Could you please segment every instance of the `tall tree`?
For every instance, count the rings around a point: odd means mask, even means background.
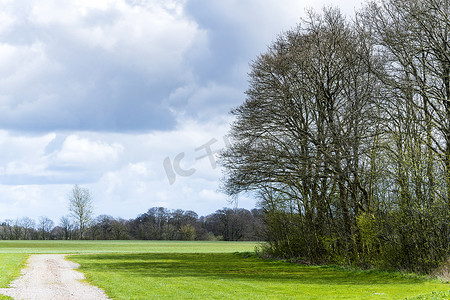
[[[358,242],[354,235],[356,215],[371,210],[369,189],[363,171],[370,163],[368,154],[375,134],[373,118],[378,82],[371,72],[371,50],[337,9],[324,9],[322,16],[310,11],[309,18],[296,28],[283,34],[270,46],[268,51],[253,62],[246,102],[231,112],[237,117],[231,131],[233,145],[222,154],[222,162],[226,170],[224,189],[229,195],[235,195],[243,191],[257,191],[262,197],[263,206],[270,216],[282,222],[277,228],[288,228],[299,233],[293,238],[286,235],[275,242],[277,246],[283,244],[291,255],[305,255],[311,260],[317,260],[331,249],[340,249],[338,254],[349,260],[356,259]],[[327,235],[334,246],[324,243]],[[292,248],[293,241],[298,244]]]
[[[389,96],[383,104],[383,110],[390,116],[389,121],[385,122],[386,138],[391,141],[386,144],[393,163],[391,178],[393,183],[390,189],[398,191],[395,205],[399,208],[396,224],[393,228],[397,239],[395,243],[401,246],[397,252],[402,253],[403,265],[414,265],[420,262],[425,268],[429,268],[445,256],[449,247],[448,210],[450,203],[450,42],[450,3],[446,0],[388,0],[371,2],[359,15],[359,23],[384,59],[382,71],[375,74],[383,83]]]
[[[80,239],[85,238],[85,234],[87,229],[89,225],[92,220],[93,212],[93,201],[90,194],[89,190],[86,188],[82,188],[75,184],[69,196],[69,210],[75,222],[78,227],[80,235]]]

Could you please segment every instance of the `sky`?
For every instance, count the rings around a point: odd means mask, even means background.
[[[233,119],[228,111],[244,102],[250,62],[266,50],[279,34],[294,27],[304,15],[307,8],[319,10],[326,5],[337,6],[349,16],[361,6],[351,0],[282,0],[42,0],[38,1],[16,0],[0,0],[0,221],[11,219],[49,217],[57,223],[61,216],[68,215],[68,198],[75,183],[89,189],[92,196],[95,216],[104,214],[127,219],[134,218],[156,205],[172,209],[194,210],[200,215],[206,215],[224,207],[254,208],[257,202],[249,195],[241,195],[235,203],[220,191],[222,171],[216,160],[217,153],[229,144],[226,137]]]

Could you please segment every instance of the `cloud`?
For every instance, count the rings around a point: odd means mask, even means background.
[[[48,216],[57,222],[60,217],[68,214],[68,203],[67,196],[71,186],[65,185],[60,185],[56,186],[50,185],[18,185],[14,186],[8,185],[0,185],[0,195],[3,195],[0,199],[0,209],[2,220],[9,219],[15,220],[26,216],[31,218],[37,220],[39,216]]]
[[[87,169],[93,169],[102,166],[113,164],[118,160],[121,153],[124,149],[123,146],[117,143],[110,144],[100,141],[94,141],[74,135],[69,135],[65,140],[60,151],[57,152],[52,160],[52,165],[54,166]]]
[[[12,134],[0,130],[0,206],[1,218],[18,218],[25,216],[36,218],[40,215],[46,215],[56,220],[67,212],[67,194],[73,185],[77,183],[89,188],[92,192],[96,207],[95,213],[131,218],[153,206],[164,206],[170,208],[192,209],[201,214],[208,214],[228,204],[227,197],[218,191],[218,182],[222,175],[219,167],[214,168],[206,149],[207,145],[214,153],[226,146],[223,137],[228,131],[228,122],[221,120],[211,121],[207,123],[192,119],[182,119],[172,131],[155,131],[148,133],[115,133],[93,132],[52,133],[40,135]],[[172,161],[179,152],[186,154],[181,163],[183,168],[192,168],[196,171],[188,177],[176,174],[175,182],[170,184],[163,162],[167,157]],[[30,192],[29,200],[25,195]],[[39,203],[40,209],[35,208]]]
[[[174,109],[173,114],[179,118],[182,117],[194,118],[199,121],[209,122],[213,118],[217,119],[226,118],[232,108],[234,107],[245,98],[243,91],[234,86],[222,84],[212,81],[206,83],[203,86],[194,84],[178,88],[170,95],[167,101],[171,107],[181,107],[185,109]]]
[[[5,12],[0,12],[0,35],[7,33],[15,23],[16,22],[16,18],[14,16],[10,15]]]
[[[0,131],[0,183],[6,185],[36,185],[59,184],[68,184],[92,182],[101,177],[103,173],[114,168],[120,161],[120,157],[124,147],[116,142],[109,143],[101,140],[90,139],[90,137],[81,137],[75,134],[65,136],[53,133],[41,135],[12,135],[5,131]]]
[[[98,49],[102,50],[118,63],[131,67],[144,70],[151,76],[164,76],[164,73],[174,75],[173,71],[180,71],[179,67],[182,63],[184,53],[189,49],[196,38],[202,38],[202,33],[198,28],[195,22],[184,15],[183,3],[179,1],[150,1],[132,4],[125,1],[76,1],[72,2],[48,1],[33,6],[31,18],[33,23],[47,28],[58,27],[63,28],[64,33],[76,42],[93,50]]]
[[[37,3],[0,3],[0,9],[9,12],[6,16],[0,15],[0,24],[5,23],[5,28],[0,34],[0,108],[0,127],[11,130],[29,131],[78,130],[105,131],[136,131],[154,129],[168,129],[175,125],[174,117],[163,101],[175,89],[190,79],[192,75],[187,57],[196,52],[195,47],[204,44],[205,34],[197,25],[195,21],[185,15],[183,1],[170,1],[130,2],[121,0],[107,1],[75,1],[71,2],[44,0]],[[18,13],[21,8],[24,12]]]
[[[179,114],[207,118],[216,113],[227,114],[230,108],[240,104],[244,97],[249,62],[262,52],[278,33],[295,25],[304,5],[296,1],[289,1],[280,6],[278,1],[270,0],[263,3],[254,0],[240,1],[136,1],[114,0],[92,1],[69,1],[43,0],[38,3],[18,2],[0,2],[0,23],[5,25],[0,34],[0,127],[9,130],[42,132],[64,130],[79,130],[117,132],[156,130],[171,130],[176,124],[176,119]]]
[[[304,3],[292,0],[280,3],[274,0],[219,1],[177,0],[128,1],[124,0],[74,1],[43,0],[38,2],[8,1],[0,2],[0,48],[0,128],[25,132],[71,131],[140,132],[151,130],[169,130],[175,127],[179,114],[207,119],[216,114],[226,115],[230,108],[242,103],[247,83],[248,64],[281,32],[295,25],[303,13]]]
[[[0,131],[0,178],[4,179],[0,182],[6,182],[12,177],[16,176],[18,177],[32,175],[40,175],[45,171],[46,165],[46,159],[43,157],[46,145],[54,138],[54,134],[46,134],[42,136],[13,136],[5,131]]]

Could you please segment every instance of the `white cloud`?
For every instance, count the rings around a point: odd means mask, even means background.
[[[13,16],[4,12],[0,12],[0,35],[1,35],[8,32],[15,23],[16,22],[16,18]]]
[[[114,59],[126,65],[144,69],[153,75],[163,72],[176,70],[181,71],[180,66],[183,62],[183,54],[195,44],[197,39],[205,39],[204,32],[200,30],[195,22],[184,15],[183,1],[151,1],[133,4],[124,0],[98,1],[76,1],[70,2],[45,0],[38,3],[33,7],[31,18],[37,25],[48,27],[58,27],[78,43],[93,48],[100,48],[111,54]]]
[[[86,138],[81,138],[76,135],[69,135],[63,143],[61,150],[54,155],[53,163],[59,166],[70,167],[79,167],[92,169],[100,165],[113,164],[118,160],[120,155],[124,150],[123,146],[117,143],[110,144],[100,141],[92,141]]]
[[[54,139],[55,135],[54,133],[47,134],[40,136],[15,136],[5,131],[0,131],[0,175],[16,175],[20,174],[27,175],[40,175],[46,169],[46,160],[44,156],[45,148],[50,141]]]
[[[92,192],[95,204],[95,213],[132,218],[154,206],[163,206],[173,209],[177,208],[194,210],[201,214],[208,214],[228,204],[226,196],[217,191],[221,173],[219,168],[213,169],[208,158],[196,159],[207,154],[203,146],[213,139],[218,141],[210,146],[214,152],[224,146],[222,137],[227,131],[229,123],[221,121],[202,123],[192,119],[182,119],[175,130],[167,132],[161,131],[141,134],[105,133],[91,132],[59,133],[31,136],[18,134],[12,135],[5,131],[0,131],[0,182],[7,185],[0,185],[0,219],[27,216],[37,219],[40,215],[47,215],[56,221],[67,212],[67,196],[73,184],[77,183],[89,188]],[[170,184],[162,162],[167,157],[173,159],[180,152],[186,153],[182,167],[197,169],[189,178],[178,175],[174,184]],[[30,198],[24,197],[29,192]]]
[[[203,53],[206,46],[206,32],[184,12],[185,1],[136,1],[114,0],[92,1],[69,1],[43,0],[39,2],[0,2],[0,25],[4,25],[5,30],[0,29],[0,127],[39,131],[75,129],[100,130],[137,130],[152,128],[166,128],[173,124],[173,118],[162,102],[174,87],[184,84],[192,78],[191,59],[197,53]]]
[[[11,92],[18,88],[22,88],[24,85],[29,84],[39,76],[47,73],[51,70],[57,70],[58,66],[47,57],[45,46],[42,42],[35,42],[28,45],[14,45],[7,43],[0,43],[0,86],[2,89],[2,93]]]
[[[1,220],[10,219],[15,220],[26,216],[31,218],[37,220],[39,216],[47,216],[58,222],[60,217],[68,214],[68,203],[67,196],[71,186],[57,185],[59,186],[49,185],[18,185],[14,186],[8,185],[0,185],[0,204]]]

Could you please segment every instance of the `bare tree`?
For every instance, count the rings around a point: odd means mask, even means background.
[[[246,101],[232,112],[236,118],[231,129],[233,144],[222,153],[221,162],[225,169],[224,191],[232,196],[245,192],[254,192],[259,197],[267,226],[268,251],[278,256],[306,258],[311,261],[359,263],[363,266],[378,265],[423,272],[430,271],[447,258],[450,252],[450,118],[450,2],[446,0],[373,0],[357,17],[355,22],[347,22],[337,9],[325,9],[322,14],[311,13],[297,28],[284,33],[261,55],[252,63]]]
[[[13,236],[15,240],[25,239],[24,238],[24,231],[22,226],[21,225],[19,220],[17,218],[13,226]]]
[[[389,96],[383,104],[383,110],[389,115],[389,119],[385,124],[385,146],[389,151],[389,159],[393,162],[390,167],[391,189],[397,192],[389,201],[397,207],[396,225],[385,231],[396,232],[385,236],[398,246],[402,266],[420,265],[425,269],[431,269],[442,259],[447,256],[450,243],[448,226],[450,201],[450,5],[449,0],[386,0],[384,1],[372,1],[359,15],[359,23],[384,58],[382,72],[376,73],[382,81]]]
[[[28,217],[23,217],[20,221],[22,226],[24,230],[24,238],[30,240],[32,239],[32,234],[36,226],[35,221],[31,219]]]
[[[67,240],[72,239],[73,224],[72,223],[70,220],[70,218],[66,216],[64,216],[60,218],[60,226],[63,230],[64,234],[64,239]]]
[[[232,196],[244,191],[255,191],[261,196],[263,208],[273,217],[283,223],[275,228],[287,228],[291,235],[277,235],[274,243],[288,255],[302,255],[313,261],[322,259],[324,252],[338,248],[339,254],[350,260],[355,259],[358,246],[355,236],[355,219],[357,215],[371,210],[371,198],[369,185],[363,174],[365,169],[370,166],[369,154],[375,132],[373,118],[378,82],[370,72],[371,56],[370,50],[337,9],[325,9],[322,15],[311,12],[308,19],[296,28],[283,34],[270,46],[268,51],[253,62],[246,102],[231,112],[237,117],[230,133],[234,144],[222,154],[222,163],[225,167],[224,191]],[[324,242],[325,238],[331,241],[332,247]],[[298,244],[293,247],[293,240]],[[298,228],[298,234],[293,234]]]
[[[93,202],[89,190],[86,188],[82,188],[75,184],[69,197],[69,210],[75,222],[78,227],[80,235],[80,239],[84,238],[87,229],[92,220],[93,212]]]
[[[54,222],[50,219],[47,217],[42,216],[40,217],[39,218],[39,223],[38,227],[41,232],[42,236],[42,239],[45,240],[50,239],[50,233],[54,226]]]

